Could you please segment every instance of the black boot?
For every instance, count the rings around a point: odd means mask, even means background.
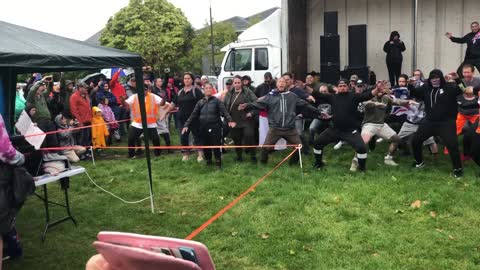
[[[324,167],[325,165],[322,159],[323,159],[323,155],[321,154],[315,154],[315,163],[313,167],[318,169]]]
[[[222,168],[222,164],[221,160],[216,160],[215,164],[218,170],[221,170]]]
[[[263,150],[261,153],[260,162],[263,164],[267,164],[268,160],[268,154],[267,150]]]
[[[364,158],[358,158],[358,170],[362,172],[365,172],[366,170],[366,159]]]

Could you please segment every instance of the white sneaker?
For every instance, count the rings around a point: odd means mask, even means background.
[[[189,160],[189,156],[188,155],[184,155],[182,158],[182,161],[185,162]]]
[[[394,158],[389,157],[391,158],[385,157],[384,162],[384,164],[392,166],[398,166],[398,164],[392,159]]]
[[[375,141],[378,143],[380,143],[384,141],[384,139],[383,138],[379,138]]]
[[[204,161],[204,157],[201,155],[200,154],[197,158],[197,162],[199,162],[199,163],[203,161]]]
[[[343,141],[339,141],[333,148],[335,150],[339,150],[343,145]]]
[[[351,172],[356,172],[358,168],[358,161],[355,157],[354,159],[353,157],[350,169]]]

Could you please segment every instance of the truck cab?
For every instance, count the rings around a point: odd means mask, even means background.
[[[281,58],[280,35],[280,19],[281,11],[277,10],[271,15],[262,21],[249,28],[238,37],[238,41],[225,46],[222,50],[226,52],[222,64],[218,81],[218,89],[223,90],[228,79],[232,79],[236,75],[242,76],[247,75],[251,77],[253,86],[257,86],[263,83],[265,72],[271,72],[274,78],[281,76]]]

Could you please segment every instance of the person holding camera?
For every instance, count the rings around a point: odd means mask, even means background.
[[[44,132],[56,131],[56,126],[52,120],[52,116],[48,106],[49,96],[52,92],[53,88],[53,81],[52,76],[46,76],[41,80],[37,81],[32,87],[28,94],[27,100],[27,104],[36,108],[36,112],[33,117],[32,121],[36,123],[38,127]],[[58,142],[56,134],[47,134],[44,142],[43,147],[59,147]]]

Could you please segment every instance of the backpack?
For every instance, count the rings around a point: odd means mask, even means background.
[[[196,94],[196,90],[198,89],[197,87],[193,87],[192,89],[192,93],[195,99],[197,99]],[[178,92],[178,96],[180,96],[181,93],[184,92],[184,88],[183,88]]]

